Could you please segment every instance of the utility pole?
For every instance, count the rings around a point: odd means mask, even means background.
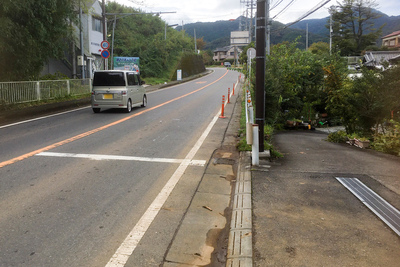
[[[259,134],[258,132],[259,140],[259,152],[264,152],[264,135],[265,113],[265,65],[266,43],[266,0],[257,0],[257,12],[256,35],[256,93],[255,91],[256,114],[255,123],[258,124]]]
[[[196,35],[196,31],[194,28],[194,38],[195,50],[195,54],[197,54],[197,42]]]
[[[265,17],[266,15],[265,21],[266,19],[266,54],[269,55],[270,55],[270,15],[269,17],[270,9],[270,0],[266,0]]]
[[[105,4],[105,0],[102,0],[102,9],[103,15],[102,13],[103,31],[103,40],[105,41],[107,40],[106,23],[106,15]],[[106,59],[104,59],[104,70],[108,70],[108,60]]]
[[[83,79],[87,78],[85,76],[85,67],[84,50],[84,46],[83,42],[84,42],[83,36],[82,23],[82,9],[80,5],[79,7],[79,11],[80,29],[80,45],[82,61],[81,72],[81,78]]]
[[[114,57],[114,36],[116,24],[116,15],[114,15],[113,27],[112,34],[112,43],[111,58],[111,69],[115,68],[114,67],[113,65]]]
[[[253,24],[253,0],[251,0],[251,4],[249,5],[251,5],[250,20],[250,25],[249,30],[250,40],[249,38],[250,43],[252,42],[252,38]]]
[[[309,38],[308,23],[306,25],[306,46],[305,50],[307,51],[308,49],[308,43],[309,39],[308,41]]]
[[[332,53],[332,31],[333,33],[332,24],[332,13],[330,13],[330,45],[329,43],[330,47],[330,56]]]

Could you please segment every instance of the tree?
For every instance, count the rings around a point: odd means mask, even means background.
[[[265,101],[266,119],[266,124],[273,124],[276,122],[284,122],[289,119],[299,119],[303,116],[304,120],[312,119],[310,115],[316,112],[325,112],[325,104],[326,94],[323,90],[324,73],[322,68],[324,63],[323,58],[306,51],[296,48],[297,42],[293,43],[283,43],[272,47],[271,55],[267,56],[266,63],[265,83],[266,97]]]
[[[330,48],[328,43],[324,42],[315,42],[317,43],[313,43],[308,49],[311,53],[319,55],[329,55],[330,51]]]
[[[207,43],[208,42],[204,41],[204,37],[200,37],[202,38],[197,38],[197,40],[196,41],[198,50],[204,50],[205,47]]]
[[[151,77],[159,78],[167,80],[174,74],[176,66],[180,60],[183,51],[194,51],[194,43],[191,38],[179,32],[172,28],[167,27],[167,38],[165,41],[165,26],[166,22],[162,21],[160,17],[149,14],[139,14],[141,11],[136,10],[133,8],[121,5],[115,2],[107,2],[106,9],[106,13],[138,13],[138,14],[129,16],[122,16],[117,21],[115,30],[114,51],[114,56],[136,57],[140,57],[140,63],[141,75],[146,78]],[[108,31],[111,32],[111,27]],[[109,27],[112,26],[110,22]]]
[[[45,62],[50,58],[62,58],[64,50],[68,49],[68,44],[73,32],[71,22],[77,19],[76,10],[78,6],[78,0],[20,0],[16,1],[0,1],[0,29],[1,33],[0,38],[1,52],[0,71],[0,81],[25,80],[36,79],[40,73]]]
[[[382,16],[373,10],[377,7],[377,5],[374,0],[343,0],[343,3],[338,3],[338,6],[333,6],[329,9],[332,16],[333,24],[333,43],[341,52],[341,56],[359,55],[367,47],[376,42],[381,33],[382,28],[383,26],[378,29],[374,29],[374,20]]]

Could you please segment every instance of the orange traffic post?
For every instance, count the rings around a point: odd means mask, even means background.
[[[235,85],[235,83],[233,83],[233,90],[232,95],[234,95]]]
[[[222,101],[221,116],[220,114],[219,118],[227,118],[224,116],[224,112],[225,100],[225,95],[223,95],[222,97]]]
[[[230,103],[230,88],[228,88],[228,102],[226,103]]]

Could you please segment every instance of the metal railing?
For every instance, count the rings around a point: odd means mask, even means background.
[[[48,80],[38,81],[16,82],[0,82],[0,104],[13,104],[31,102],[52,99],[59,97],[83,95],[91,92],[91,79],[78,79],[74,80]]]

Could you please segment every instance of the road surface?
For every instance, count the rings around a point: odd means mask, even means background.
[[[221,98],[237,79],[239,73],[220,68],[209,75],[187,83],[148,93],[148,107],[135,109],[129,114],[116,110],[105,110],[95,115],[89,107],[72,112],[7,127],[0,127],[0,266],[103,266],[116,261],[125,260],[129,266],[158,266],[162,261],[175,232],[195,192],[199,180],[189,178],[201,176],[214,148],[203,150],[201,140],[221,106]],[[116,251],[123,249],[132,250],[132,256],[128,257]],[[128,240],[128,245],[124,247],[124,241]]]

